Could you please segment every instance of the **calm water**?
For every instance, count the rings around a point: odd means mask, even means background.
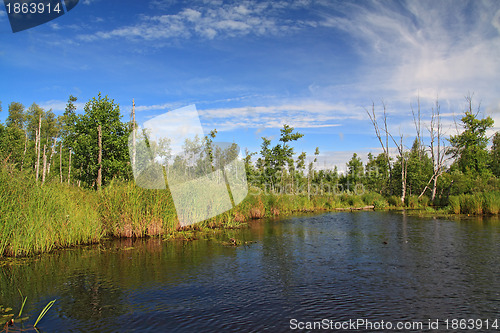
[[[500,224],[498,219],[455,220],[410,217],[399,213],[373,212],[341,212],[252,223],[249,229],[221,232],[205,240],[168,242],[157,240],[117,241],[98,246],[78,248],[41,256],[26,265],[5,266],[0,269],[0,304],[20,309],[19,287],[28,298],[27,312],[32,323],[46,303],[53,299],[58,299],[39,326],[42,332],[151,332],[290,331],[292,319],[302,322],[329,320],[339,322],[363,318],[372,322],[422,321],[441,319],[439,329],[444,330],[444,319],[500,319]],[[220,243],[232,237],[253,243],[239,247],[224,246]]]

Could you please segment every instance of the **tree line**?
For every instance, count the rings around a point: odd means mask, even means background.
[[[365,165],[357,153],[346,163],[346,173],[340,173],[336,166],[332,169],[319,169],[315,166],[320,149],[316,148],[314,156],[306,168],[306,154],[303,152],[294,159],[294,152],[289,143],[300,139],[303,135],[286,125],[281,130],[281,136],[278,143],[271,149],[271,141],[266,138],[262,138],[261,152],[254,166],[251,162],[252,156],[256,154],[247,152],[245,160],[248,174],[252,184],[278,192],[311,194],[311,187],[315,187],[313,193],[337,193],[347,191],[357,193],[368,191],[376,192],[386,196],[398,196],[403,204],[408,196],[414,196],[445,205],[449,195],[466,194],[500,189],[500,132],[495,133],[491,138],[487,136],[487,131],[492,128],[494,123],[491,117],[480,118],[480,108],[474,109],[471,95],[465,97],[466,107],[459,123],[455,123],[457,133],[449,136],[444,130],[439,100],[426,112],[421,111],[420,102],[412,113],[415,132],[414,136],[391,133],[388,114],[386,106],[382,102],[382,111],[377,112],[374,104],[366,111],[373,126],[374,132],[380,144],[382,152],[376,156],[368,152],[368,160]],[[409,136],[414,138],[411,147],[405,145]],[[428,121],[422,120],[424,113]],[[488,149],[489,142],[493,145]]]
[[[63,115],[57,116],[50,110],[45,110],[35,103],[27,108],[21,103],[13,102],[8,105],[8,114],[5,124],[0,124],[0,158],[6,166],[31,173],[37,182],[43,183],[50,178],[55,181],[95,188],[98,186],[98,173],[101,172],[102,185],[108,184],[112,178],[130,179],[131,174],[128,151],[128,136],[130,132],[130,123],[122,122],[119,107],[113,100],[103,96],[99,93],[97,97],[91,99],[84,105],[84,114],[76,114],[76,97],[70,95]],[[101,149],[99,149],[99,136],[101,140]]]
[[[494,126],[491,117],[480,118],[480,109],[473,109],[472,96],[467,96],[465,109],[454,135],[445,134],[438,100],[430,110],[423,112],[419,105],[412,112],[415,131],[411,148],[405,145],[409,136],[396,135],[389,130],[390,120],[385,106],[382,102],[382,111],[377,111],[375,105],[366,110],[381,148],[379,155],[368,153],[368,161],[364,164],[356,152],[347,163],[345,173],[339,172],[336,166],[332,169],[318,168],[319,147],[309,159],[305,152],[297,153],[293,144],[304,136],[289,125],[283,126],[277,143],[273,145],[270,139],[263,137],[259,152],[245,152],[244,161],[249,184],[260,189],[280,193],[312,195],[345,192],[372,191],[387,196],[398,196],[403,203],[408,196],[426,197],[438,203],[451,195],[481,191],[499,190],[500,174],[500,132],[489,138],[486,132]],[[135,127],[135,114],[129,122],[122,121],[119,105],[112,99],[100,93],[85,104],[83,114],[76,114],[76,97],[70,95],[63,115],[57,116],[50,110],[44,110],[35,103],[27,108],[19,102],[13,102],[8,105],[6,124],[0,124],[0,160],[7,167],[27,172],[42,184],[48,180],[94,188],[107,185],[112,179],[133,180],[133,170],[129,156],[135,162],[135,150],[131,153],[128,146],[129,137]],[[186,157],[192,152],[203,150],[204,161],[216,168],[217,160],[223,160],[221,153],[212,145],[218,131],[214,130],[204,138],[198,138],[198,142],[185,142]],[[164,160],[170,159],[168,142],[161,142],[158,152]],[[177,156],[171,162],[177,166],[187,163]],[[195,172],[194,166],[185,168],[186,172]],[[236,154],[233,146],[231,154]]]

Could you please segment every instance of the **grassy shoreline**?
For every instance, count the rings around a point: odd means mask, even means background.
[[[397,209],[421,209],[427,213],[435,215],[457,214],[494,215],[498,214],[500,209],[500,192],[494,192],[464,195],[450,197],[448,206],[437,209],[428,206],[428,200],[410,196],[404,207],[397,196],[386,198],[377,193],[368,193],[357,195],[344,193],[335,195],[319,195],[309,198],[305,195],[286,195],[264,194],[255,189],[251,189],[250,193],[240,205],[220,215],[199,223],[183,228],[179,224],[173,202],[169,192],[164,190],[148,190],[138,187],[132,182],[113,182],[98,192],[58,183],[45,183],[42,187],[29,175],[18,172],[12,172],[2,169],[0,173],[0,251],[0,257],[22,257],[77,245],[95,243],[110,237],[154,237],[175,238],[177,233],[181,232],[221,228],[236,228],[248,220],[277,216],[285,216],[300,212],[349,210],[368,206],[376,210]]]

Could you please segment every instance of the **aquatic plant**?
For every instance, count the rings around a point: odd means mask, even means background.
[[[3,328],[0,333],[5,332],[24,332],[30,330],[38,331],[36,329],[38,324],[44,317],[56,300],[51,301],[44,307],[32,327],[23,325],[29,318],[28,316],[22,317],[23,310],[27,300],[27,296],[23,296],[21,291],[19,290],[21,297],[22,301],[21,305],[20,310],[17,316],[12,313],[13,309],[9,307],[5,308],[0,304],[0,328]],[[22,326],[19,327],[15,324],[19,324]]]

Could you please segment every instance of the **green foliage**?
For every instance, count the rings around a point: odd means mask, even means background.
[[[451,196],[449,199],[449,204],[450,212],[454,214],[459,214],[461,213],[460,198],[459,196]]]
[[[419,205],[422,207],[427,207],[429,204],[430,198],[425,195],[422,195],[418,200]]]
[[[416,138],[409,154],[407,172],[407,187],[408,193],[415,195],[419,195],[423,191],[429,180],[433,174],[433,167],[432,160],[424,150],[424,147],[421,146],[419,141]]]
[[[400,197],[393,195],[394,196],[389,196],[387,200],[389,205],[392,206],[397,207],[401,207],[402,205],[401,197]]]
[[[268,184],[271,188],[271,190],[277,191],[280,185],[284,186],[284,182],[285,166],[293,164],[294,148],[288,144],[289,142],[296,141],[304,135],[294,131],[294,128],[285,124],[284,127],[280,131],[281,133],[279,141],[282,142],[270,149],[271,142],[272,141],[262,136],[261,153],[262,157],[257,160],[257,167],[260,171],[261,175],[261,185]]]
[[[489,214],[496,215],[494,214],[499,214],[500,210],[500,194],[499,190],[494,192],[484,192],[483,195],[483,209],[484,213]]]
[[[56,118],[52,110],[46,111],[34,103],[26,111],[21,103],[10,103],[6,125],[0,124],[0,160],[4,165],[0,173],[0,256],[5,255],[22,256],[77,244],[98,241],[104,236],[133,237],[166,235],[180,228],[169,191],[145,190],[126,180],[130,177],[128,145],[129,124],[121,122],[119,106],[99,93],[86,104],[82,115],[76,114],[76,97],[70,96],[64,114]],[[401,162],[388,160],[385,154],[369,155],[365,169],[357,153],[347,164],[348,172],[346,176],[339,176],[338,170],[313,170],[319,154],[317,147],[307,173],[305,151],[295,157],[291,143],[304,136],[286,124],[280,131],[279,143],[272,147],[270,139],[262,138],[261,155],[254,166],[251,159],[255,153],[246,152],[245,167],[249,182],[272,193],[250,195],[235,209],[201,223],[204,226],[236,225],[246,219],[314,209],[330,209],[371,205],[378,209],[402,206],[400,196],[392,195],[401,193]],[[479,119],[473,112],[470,104],[462,120],[464,131],[450,138],[456,163],[439,178],[435,203],[448,204],[450,212],[469,214],[498,214],[500,207],[500,147],[500,133],[495,134],[491,151],[486,150],[488,140],[485,133],[493,124],[492,118]],[[57,138],[57,146],[62,148],[62,172],[67,175],[69,150],[72,149],[72,175],[90,187],[97,180],[98,160],[97,128],[101,124],[103,132],[103,191],[99,192],[48,182],[41,186],[36,184],[32,170],[38,156],[34,146],[41,118],[40,145],[49,153]],[[408,169],[406,206],[414,208],[429,206],[428,196],[418,197],[433,173],[432,160],[416,139],[412,148],[404,157],[408,163]],[[195,174],[209,162],[213,167],[224,164],[237,153],[235,144],[225,152],[211,144],[217,132],[213,130],[205,139],[205,147],[194,141],[185,143],[188,152],[193,153],[200,149],[206,149],[206,159],[193,166],[185,166],[186,170]],[[363,184],[368,191],[361,196],[353,192],[355,183]],[[167,151],[161,142],[150,142],[152,150]],[[338,182],[345,186],[343,192],[339,193]],[[60,172],[58,167],[52,167],[52,173]],[[24,172],[17,172],[24,165]],[[174,164],[184,162],[177,159]]]
[[[460,200],[461,213],[464,214],[482,214],[483,212],[483,204],[482,195],[478,194],[463,194],[459,196]]]
[[[348,196],[347,202],[350,207],[356,207],[356,208],[365,206],[364,205],[364,203],[362,199],[359,195],[352,194]]]
[[[478,112],[473,114],[472,107],[472,102],[471,97],[467,97],[468,108],[461,120],[464,131],[461,133],[450,137],[449,141],[452,146],[451,152],[456,159],[456,165],[459,170],[464,173],[472,172],[474,174],[482,175],[485,171],[488,164],[488,152],[486,148],[488,141],[486,131],[493,126],[493,119],[489,117],[478,119]]]
[[[26,119],[25,108],[23,104],[16,102],[11,102],[8,109],[9,114],[6,120],[6,125],[9,127],[16,127],[19,129],[24,129]]]
[[[34,253],[47,252],[58,247],[65,247],[77,244],[93,242],[100,240],[102,236],[101,225],[96,211],[97,201],[86,193],[60,184],[47,184],[42,187],[38,186],[32,177],[24,172],[8,171],[2,168],[0,172],[0,219],[0,257],[4,255],[22,256]]]
[[[374,204],[378,201],[385,201],[384,197],[379,193],[373,192],[367,192],[361,196],[362,200],[364,201],[366,205],[376,205]]]
[[[140,237],[148,235],[152,236],[174,231],[178,226],[176,220],[176,211],[169,191],[163,190],[154,190],[144,189],[137,186],[132,182],[122,182],[114,180],[98,194],[100,204],[98,208],[101,222],[107,235],[118,237]]]
[[[375,209],[384,209],[388,206],[388,202],[384,199],[380,200],[375,200],[373,204]]]
[[[358,154],[354,153],[351,159],[347,164],[347,171],[348,169],[347,177],[347,181],[351,184],[356,184],[362,181],[364,172],[363,169],[363,164],[361,160],[357,155]]]
[[[382,194],[389,194],[388,186],[389,172],[389,167],[387,164],[387,160],[386,155],[382,153],[378,155],[374,158],[370,152],[368,155],[368,161],[365,167],[365,176],[364,180],[366,188],[371,191],[376,191]]]
[[[95,185],[99,168],[98,161],[99,148],[98,147],[98,126],[101,125],[102,129],[102,185],[108,184],[113,178],[128,179],[131,174],[129,163],[128,141],[129,129],[126,123],[121,122],[120,107],[106,96],[103,98],[99,92],[97,98],[92,98],[84,107],[85,114],[77,116],[74,123],[74,127],[69,129],[72,133],[71,138],[73,138],[74,166],[82,171],[76,176],[88,186]]]
[[[0,159],[19,168],[23,160],[24,155],[23,155],[25,140],[25,135],[23,130],[15,126],[8,126],[6,127],[0,124]]]
[[[5,331],[6,332],[10,331],[14,332],[27,330],[25,327],[19,328],[15,326],[11,326],[17,323],[26,321],[30,317],[21,317],[25,304],[27,300],[27,296],[23,297],[22,292],[18,289],[21,296],[22,302],[20,310],[17,316],[15,318],[13,313],[10,313],[13,309],[9,307],[5,308],[0,304],[0,327],[4,327]],[[51,300],[42,310],[40,314],[37,319],[33,325],[33,327],[37,332],[36,327],[41,320],[42,320],[45,315],[55,302],[57,300]],[[3,326],[7,324],[9,326]]]
[[[490,154],[490,167],[491,171],[495,176],[500,178],[500,132],[496,132],[492,140],[492,146]]]
[[[405,197],[405,203],[407,207],[414,209],[414,208],[418,208],[419,204],[418,200],[418,196],[414,195],[410,195]]]

